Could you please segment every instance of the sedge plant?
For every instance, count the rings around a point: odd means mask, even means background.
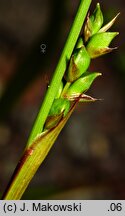
[[[70,31],[68,38],[52,79],[39,112],[33,127],[27,143],[26,147],[4,194],[2,199],[11,200],[15,199],[20,199],[34,175],[51,148],[59,134],[69,118],[73,111],[77,103],[93,102],[97,100],[97,99],[90,96],[85,93],[90,87],[93,82],[97,77],[102,74],[99,72],[90,72],[89,67],[91,60],[98,57],[110,52],[115,48],[110,48],[109,46],[111,42],[118,34],[118,32],[110,32],[109,29],[114,23],[118,15],[113,18],[110,22],[103,26],[103,14],[100,7],[100,5],[98,2],[92,15],[87,14],[90,4],[92,0],[81,0],[75,19]],[[85,19],[86,15],[87,15],[86,21],[84,25],[84,30],[80,36],[79,36],[83,23]]]

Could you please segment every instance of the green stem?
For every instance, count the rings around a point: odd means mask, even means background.
[[[42,132],[43,128],[45,122],[51,107],[55,96],[58,89],[61,81],[66,69],[67,65],[67,59],[69,60],[71,56],[73,50],[77,40],[80,32],[87,13],[92,0],[81,0],[75,19],[70,31],[69,35],[67,39],[66,43],[59,61],[54,73],[53,77],[51,81],[50,86],[47,91],[43,102],[37,117],[35,122],[28,140],[28,146],[29,146],[37,135]]]

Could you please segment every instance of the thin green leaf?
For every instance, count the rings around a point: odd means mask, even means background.
[[[53,145],[59,134],[69,118],[72,113],[76,105],[78,101],[78,99],[72,106],[70,110],[66,116],[61,120],[57,126],[47,131],[42,133],[34,140],[30,146],[25,149],[24,153],[19,162],[12,177],[10,185],[7,189],[3,197],[3,199],[8,200],[17,200],[21,198],[24,192],[32,178],[43,161],[47,155],[49,151]]]

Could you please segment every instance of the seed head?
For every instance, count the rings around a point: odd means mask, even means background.
[[[88,90],[95,79],[97,77],[101,75],[101,73],[93,72],[94,73],[89,73],[87,72],[86,74],[81,77],[73,83],[71,85],[65,94],[65,97],[68,98],[72,97],[73,95],[76,96],[74,95],[80,96],[80,95]]]
[[[110,52],[114,49],[117,49],[115,48],[110,48],[108,47],[113,39],[120,33],[116,32],[101,32],[96,34],[91,37],[89,42],[88,43],[86,48],[89,54],[92,59],[100,56]]]
[[[90,57],[85,47],[86,46],[82,46],[82,47],[75,50],[75,52],[71,58],[68,69],[67,70],[65,76],[66,81],[70,82],[74,82],[77,79],[88,69],[90,62]]]
[[[84,39],[86,43],[90,37],[95,34],[99,31],[103,23],[103,15],[101,10],[100,5],[101,4],[97,3],[96,8],[92,15],[90,17],[88,14],[87,19],[87,20],[85,24],[84,31]]]

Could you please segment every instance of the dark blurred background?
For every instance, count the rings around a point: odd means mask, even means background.
[[[112,29],[121,33],[113,42],[112,46],[118,46],[118,49],[112,53],[92,61],[90,68],[91,71],[98,71],[103,73],[103,76],[97,79],[89,91],[90,95],[104,100],[89,104],[80,104],[75,111],[60,135],[54,146],[34,177],[22,199],[125,199],[125,131],[124,119],[125,107],[124,93],[125,89],[125,29],[124,25],[125,15],[125,1],[121,0],[100,0],[101,6],[104,13],[104,23],[108,22],[114,16],[119,12],[122,12]],[[0,0],[0,150],[0,195],[4,191],[25,146],[27,139],[40,106],[50,78],[58,61],[60,54],[65,42],[80,0],[69,1],[47,0],[16,0]],[[91,12],[95,8],[97,1],[93,0],[90,8]],[[45,54],[41,52],[41,45],[46,44]]]

